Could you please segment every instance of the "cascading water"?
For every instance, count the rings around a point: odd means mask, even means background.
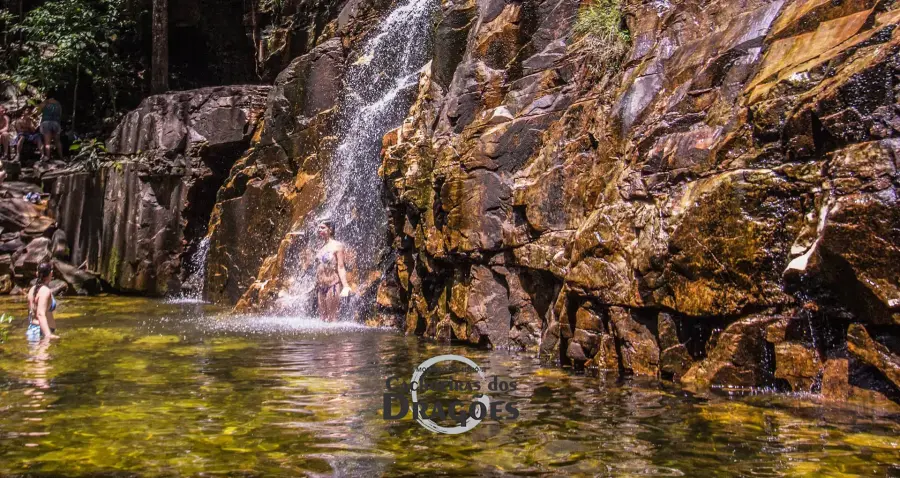
[[[189,260],[185,265],[187,271],[189,275],[182,286],[182,294],[169,302],[171,303],[182,303],[203,302],[204,287],[206,274],[206,268],[207,258],[210,247],[210,238],[205,236],[198,244],[196,250]]]
[[[306,222],[301,234],[307,247],[314,247],[316,222],[327,217],[337,225],[337,239],[345,244],[353,258],[353,266],[360,274],[378,269],[386,247],[387,214],[382,199],[382,182],[378,175],[381,143],[383,135],[399,125],[408,112],[412,94],[422,68],[427,62],[431,48],[432,19],[438,8],[437,0],[407,0],[390,13],[357,53],[358,57],[345,74],[344,92],[341,102],[340,141],[326,172],[326,195],[323,205]],[[304,313],[315,286],[314,271],[307,265],[299,265],[293,273],[293,283],[279,302],[282,307]]]

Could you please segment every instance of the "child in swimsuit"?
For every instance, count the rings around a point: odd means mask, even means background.
[[[29,324],[25,334],[28,340],[34,341],[42,339],[55,339],[59,337],[55,335],[55,320],[53,314],[57,306],[57,302],[53,296],[49,286],[53,276],[53,267],[48,261],[39,265],[37,272],[37,284],[28,292],[29,316]]]

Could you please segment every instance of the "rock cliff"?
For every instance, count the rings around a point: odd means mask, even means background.
[[[900,400],[900,215],[897,194],[900,159],[900,10],[891,1],[754,0],[583,2],[573,0],[447,0],[433,18],[433,53],[407,98],[408,114],[382,141],[380,178],[389,219],[384,270],[354,272],[369,304],[363,311],[370,320],[430,339],[532,351],[565,366],[677,381],[690,388],[767,386],[839,400]],[[133,159],[92,174],[72,172],[50,178],[55,216],[72,247],[73,263],[87,262],[120,290],[163,293],[177,287],[184,249],[208,232],[207,297],[246,310],[271,307],[288,287],[308,245],[295,232],[325,200],[328,168],[339,139],[345,74],[354,63],[368,61],[358,50],[361,41],[394,5],[382,0],[352,0],[333,4],[299,1],[256,3],[249,15],[259,75],[274,81],[274,87],[235,88],[150,98],[121,124],[110,143],[114,152]],[[622,15],[612,40],[580,25],[591,8],[614,9]]]
[[[840,398],[900,398],[894,381],[900,315],[898,181],[899,12],[892,3],[797,1],[626,2],[622,5],[624,45],[600,44],[573,27],[589,7],[572,0],[476,1],[445,2],[435,20],[433,56],[421,74],[407,119],[383,139],[381,175],[390,216],[390,249],[395,260],[380,279],[371,318],[432,339],[533,350],[564,365],[677,380],[687,386],[777,387]],[[316,44],[278,75],[255,144],[230,173],[213,212],[208,287],[210,296],[246,309],[271,306],[286,284],[303,247],[291,235],[323,200],[325,173],[335,142],[334,120],[340,109],[339,84],[368,21],[384,13],[386,4],[348,2],[306,40]]]
[[[620,63],[572,34],[580,3],[564,0],[458,2],[444,9],[435,44],[443,46],[421,78],[418,96],[404,125],[384,138],[383,175],[389,192],[396,263],[381,287],[379,306],[384,313],[404,314],[407,333],[501,347],[533,348],[563,364],[674,379],[691,386],[766,386],[847,396],[850,387],[867,387],[896,400],[898,388],[891,380],[900,350],[895,339],[900,327],[900,241],[897,196],[900,123],[899,11],[889,2],[754,1],[668,2],[627,2],[623,7],[631,44]]]
[[[248,146],[269,89],[266,85],[205,88],[150,97],[123,119],[108,142],[109,160],[95,167],[80,165],[43,174],[44,189],[50,193],[49,210],[71,248],[71,262],[97,273],[115,291],[153,295],[180,293],[184,272],[182,262],[205,236],[216,194],[235,162]]]

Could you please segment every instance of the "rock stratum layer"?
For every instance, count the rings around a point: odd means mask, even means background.
[[[50,193],[49,210],[71,248],[71,262],[96,273],[114,291],[152,295],[170,295],[180,293],[185,273],[182,264],[206,233],[216,194],[237,159],[248,146],[270,88],[266,86],[233,86],[208,88],[149,97],[119,124],[108,143],[111,160],[92,168],[80,165],[43,174],[44,190]]]
[[[420,82],[417,99],[403,125],[384,139],[383,174],[389,192],[396,265],[379,292],[381,313],[403,315],[407,333],[484,345],[530,349],[576,367],[593,366],[619,374],[670,378],[691,386],[777,387],[846,398],[871,392],[896,400],[900,321],[900,211],[897,198],[900,133],[900,12],[891,3],[799,1],[628,2],[624,7],[632,43],[620,69],[611,70],[596,62],[604,53],[573,39],[572,26],[580,5],[572,0],[508,2],[483,1],[445,6],[436,44],[458,49],[438,52]]]

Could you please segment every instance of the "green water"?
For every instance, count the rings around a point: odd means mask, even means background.
[[[151,300],[107,297],[90,299],[66,298],[57,315],[61,340],[45,345],[28,345],[18,329],[0,349],[0,475],[57,476],[392,476],[437,475],[736,476],[900,476],[900,417],[856,408],[830,408],[806,399],[770,395],[694,397],[659,384],[618,383],[557,370],[526,356],[425,343],[391,331],[349,327],[327,328],[309,320],[227,316],[210,306],[166,304]],[[412,420],[385,421],[381,415],[387,376],[409,377],[416,365],[433,356],[448,353],[463,354],[481,365],[487,374],[518,382],[515,392],[494,395],[516,402],[520,415],[516,421],[485,421],[469,433],[452,436],[431,433]],[[21,316],[24,303],[2,298],[0,310]]]

